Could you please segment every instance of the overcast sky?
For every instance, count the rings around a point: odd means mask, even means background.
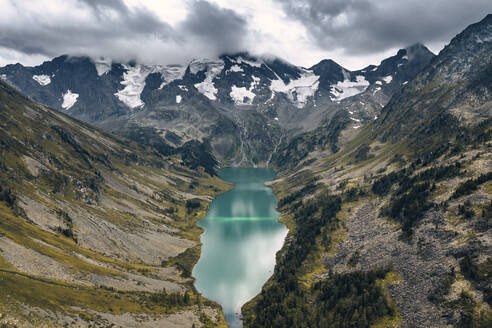
[[[266,54],[280,57],[292,63],[308,67],[325,58],[330,58],[349,69],[358,69],[392,55],[400,48],[419,42],[423,43],[436,53],[467,25],[479,21],[488,13],[492,13],[492,1],[488,0],[264,0],[40,0],[0,0],[0,65],[19,62],[26,65],[35,65],[60,54],[103,56],[122,61],[136,59],[141,62],[163,64],[180,63],[185,64],[193,58],[213,57],[226,52],[247,51],[256,54]]]

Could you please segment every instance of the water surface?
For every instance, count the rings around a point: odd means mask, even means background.
[[[226,319],[230,327],[243,327],[239,315],[241,306],[260,292],[262,286],[271,275],[275,264],[275,254],[282,247],[287,231],[286,227],[277,221],[279,214],[275,209],[277,200],[270,187],[264,186],[264,182],[272,180],[275,176],[273,170],[262,168],[222,168],[218,173],[221,178],[234,184],[234,189],[216,197],[212,203],[207,216],[198,224],[206,230],[201,237],[202,245],[202,253],[200,259],[194,268],[193,275],[196,279],[195,285],[199,292],[206,297],[216,301],[222,305]]]

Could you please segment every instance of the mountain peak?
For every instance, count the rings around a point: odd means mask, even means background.
[[[411,60],[416,57],[422,57],[435,56],[435,54],[426,47],[423,43],[418,42],[404,48],[398,50],[397,55],[397,57],[402,57],[407,56],[409,60]]]
[[[429,124],[440,115],[444,116],[457,121],[452,124],[473,124],[490,115],[487,107],[479,107],[490,101],[490,80],[487,73],[491,64],[492,34],[492,16],[488,15],[484,20],[469,26],[462,32],[452,39],[450,43],[427,65],[421,70],[415,78],[417,82],[407,88],[391,100],[384,110],[387,114],[385,120],[389,121],[389,116],[393,122],[398,122],[398,126],[394,125],[386,130],[386,135],[397,140],[401,140],[410,136],[417,137],[425,131],[437,130]],[[418,46],[407,48],[419,54],[423,48]],[[442,125],[440,132],[447,131],[448,125]],[[419,102],[411,101],[417,93],[419,97]],[[470,104],[477,108],[470,110]]]
[[[333,60],[331,59],[323,59],[318,63],[312,66],[310,69],[315,69],[321,67],[342,68],[341,67],[341,66]]]

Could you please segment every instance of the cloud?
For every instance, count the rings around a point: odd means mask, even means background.
[[[341,49],[345,54],[367,54],[380,52],[391,48],[402,47],[418,42],[444,44],[468,25],[481,19],[488,13],[492,11],[492,2],[488,0],[465,1],[461,0],[436,0],[432,1],[412,0],[399,1],[389,0],[329,0],[275,0],[282,4],[285,13],[290,17],[301,22],[308,29],[310,38],[320,47],[327,50]]]
[[[247,21],[232,10],[219,7],[206,1],[196,1],[193,6],[193,10],[191,10],[185,21],[181,24],[182,29],[186,35],[190,35],[206,44],[215,48],[217,53],[233,52],[245,50],[244,40],[247,35]]]
[[[40,55],[51,57],[62,54],[79,55],[87,55],[95,57],[105,56],[118,60],[136,59],[145,62],[167,63],[178,62],[184,63],[197,55],[215,56],[223,52],[244,50],[243,42],[246,35],[246,21],[232,10],[222,8],[203,0],[189,1],[186,15],[179,24],[172,26],[164,21],[147,7],[139,5],[131,6],[122,0],[55,0],[50,2],[9,0],[0,0],[0,7],[5,8],[0,16],[0,47],[28,55]]]
[[[186,63],[193,58],[214,57],[220,54],[238,51],[249,51],[255,54],[269,54],[280,57],[295,64],[308,67],[323,59],[330,58],[350,69],[358,69],[392,55],[400,48],[421,41],[436,52],[468,25],[482,19],[487,12],[492,12],[492,2],[485,0],[464,1],[460,0],[274,0],[54,0],[47,1],[31,0],[0,0],[0,65],[17,62],[32,65],[61,54],[103,56],[119,61],[134,59],[146,63],[166,64],[171,63]]]

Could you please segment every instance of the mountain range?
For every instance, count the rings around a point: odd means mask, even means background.
[[[138,138],[155,146],[159,143],[178,148],[189,140],[210,141],[214,154],[226,165],[268,165],[274,151],[280,143],[300,133],[313,130],[340,110],[348,112],[353,127],[357,128],[374,119],[392,95],[416,75],[434,56],[423,44],[415,44],[382,61],[379,66],[371,65],[359,71],[349,71],[331,60],[324,60],[309,68],[295,66],[277,58],[262,58],[243,53],[224,55],[214,59],[193,60],[187,66],[171,65],[167,66],[112,62],[108,60],[79,57],[60,56],[37,67],[27,67],[17,64],[0,68],[0,76],[35,101],[60,110],[74,117],[127,137],[135,137],[136,132],[158,138]]]

